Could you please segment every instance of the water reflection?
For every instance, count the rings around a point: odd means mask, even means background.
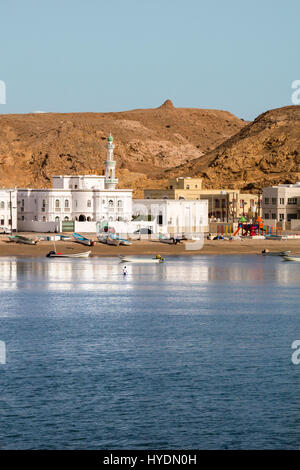
[[[161,290],[170,288],[169,283],[175,284],[179,290],[181,283],[197,284],[212,281],[216,282],[220,281],[258,283],[270,282],[281,284],[298,284],[300,280],[300,265],[283,262],[278,258],[267,259],[259,256],[190,256],[168,258],[165,263],[157,265],[127,264],[128,275],[124,277],[122,272],[123,266],[117,258],[93,258],[86,260],[65,259],[61,260],[0,258],[0,290],[27,289],[70,290],[74,289],[89,290],[134,289],[140,286],[144,289],[151,288],[152,283],[161,282]]]

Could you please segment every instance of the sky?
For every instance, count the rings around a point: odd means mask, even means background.
[[[292,104],[292,82],[300,79],[299,41],[300,37],[300,0],[204,0],[0,0],[0,85],[5,84],[5,104],[0,104],[0,113],[59,112],[105,112],[158,107],[167,99],[171,99],[176,107],[223,109],[249,121],[266,110]]]

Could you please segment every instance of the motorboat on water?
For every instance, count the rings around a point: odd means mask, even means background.
[[[284,261],[287,261],[300,262],[300,256],[296,256],[284,255],[283,258]]]
[[[31,238],[23,236],[15,235],[7,237],[9,238],[11,242],[19,243],[32,245],[36,245],[39,241],[39,239],[37,238]]]
[[[87,258],[90,256],[91,252],[91,251],[82,252],[78,253],[71,253],[67,254],[59,253],[55,251],[50,251],[46,256],[46,257],[51,258]]]
[[[162,263],[164,260],[164,258],[157,254],[155,258],[151,258],[142,256],[134,256],[118,255],[120,262],[133,263]]]
[[[73,233],[73,238],[74,238],[76,242],[89,246],[93,246],[95,243],[94,241],[85,237],[80,234],[76,233]]]

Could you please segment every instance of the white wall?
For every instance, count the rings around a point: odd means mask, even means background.
[[[18,231],[29,232],[36,232],[45,233],[52,232],[52,233],[61,231],[61,223],[49,222],[31,221],[27,221],[23,220],[25,221],[18,221]]]

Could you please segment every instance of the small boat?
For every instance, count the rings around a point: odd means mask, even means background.
[[[37,244],[39,240],[36,238],[32,239],[34,238],[24,237],[26,236],[13,235],[15,236],[11,236],[7,237],[9,238],[11,242],[21,243],[24,244],[35,245]]]
[[[73,233],[73,238],[74,238],[76,242],[89,246],[93,246],[94,245],[94,241],[91,240],[77,233]]]
[[[160,263],[164,261],[164,257],[163,259],[160,255],[158,255],[154,258],[144,257],[119,255],[120,262],[133,263]]]
[[[121,242],[118,244],[125,246],[129,246],[133,243],[132,242],[126,239],[123,239],[119,238],[117,239]]]
[[[110,235],[110,236],[107,237],[106,242],[108,245],[112,245],[117,246],[120,244],[120,240],[117,238]]]
[[[283,258],[284,261],[287,261],[300,262],[300,256],[294,256],[284,255]]]
[[[107,236],[109,235],[105,234],[99,234],[98,233],[97,238],[100,243],[107,244]]]
[[[51,258],[88,258],[90,255],[91,251],[82,252],[78,253],[70,253],[68,254],[58,253],[55,251],[50,251],[46,256],[46,257]]]
[[[261,254],[264,256],[281,256],[281,257],[285,256],[289,256],[290,250],[286,251],[276,252],[272,252],[265,250],[263,250]]]

